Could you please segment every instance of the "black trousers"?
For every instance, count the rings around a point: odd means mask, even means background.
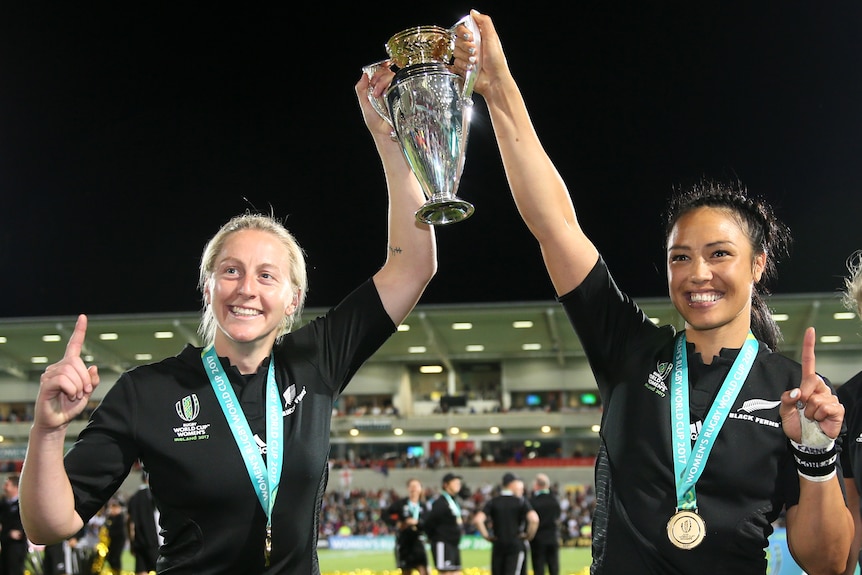
[[[560,551],[558,542],[551,544],[538,542],[534,540],[530,544],[532,566],[534,575],[545,575],[546,566],[549,575],[559,575],[559,555]]]
[[[0,549],[0,575],[23,575],[25,562],[29,551],[27,541],[21,542],[5,541]]]

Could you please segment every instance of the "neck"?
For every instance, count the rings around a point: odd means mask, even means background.
[[[708,365],[713,362],[714,357],[718,356],[722,348],[737,349],[742,348],[750,329],[750,324],[746,323],[738,326],[730,324],[706,330],[699,330],[686,323],[686,341],[693,344],[696,352],[701,354],[703,363]]]
[[[238,342],[224,338],[217,337],[215,343],[215,350],[217,355],[221,357],[227,357],[232,365],[236,367],[242,375],[246,375],[256,373],[261,364],[270,354],[272,350],[272,346],[270,342],[255,341],[249,342]]]

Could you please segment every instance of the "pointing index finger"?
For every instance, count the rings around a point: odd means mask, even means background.
[[[805,378],[806,376],[815,374],[815,354],[814,350],[815,344],[815,331],[814,327],[808,327],[804,334],[801,357],[802,371],[802,377]]]
[[[82,314],[78,316],[78,317],[72,334],[67,344],[64,358],[80,357],[86,334],[88,320],[86,315]]]

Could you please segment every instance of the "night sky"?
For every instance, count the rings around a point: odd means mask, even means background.
[[[582,224],[608,261],[621,287],[635,297],[666,296],[661,213],[670,191],[704,176],[742,180],[754,194],[767,196],[795,235],[790,258],[780,263],[773,293],[831,292],[840,288],[847,257],[862,246],[862,2],[603,2],[567,2],[565,10],[545,8],[557,3],[369,3],[292,5],[140,3],[7,2],[0,10],[0,267],[6,275],[0,295],[0,317],[197,311],[197,268],[203,244],[230,216],[252,207],[284,216],[310,258],[309,307],[329,306],[378,269],[385,257],[386,197],[382,172],[352,90],[363,65],[385,58],[384,42],[395,33],[418,24],[452,25],[473,6],[492,15],[544,145],[570,187]],[[440,269],[421,303],[469,303],[552,299],[554,295],[536,245],[514,209],[481,96],[477,96],[460,195],[477,207],[472,219],[438,229]]]

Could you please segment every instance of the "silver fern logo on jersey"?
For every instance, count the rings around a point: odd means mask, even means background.
[[[781,405],[781,400],[771,400],[756,398],[745,400],[742,404],[735,412],[728,413],[728,419],[742,420],[756,423],[768,427],[777,428],[781,425],[780,420],[773,420],[752,414],[755,412],[772,410]],[[780,417],[776,411],[775,417]]]
[[[737,411],[743,411],[747,413],[751,413],[755,411],[766,410],[773,409],[781,404],[780,400],[751,399],[744,402]]]
[[[183,421],[190,422],[194,420],[198,417],[200,409],[200,404],[196,394],[192,394],[184,397],[175,403],[176,412]]]
[[[284,402],[284,409],[281,415],[286,416],[292,414],[296,409],[306,394],[306,388],[303,386],[301,390],[297,393],[295,384],[290,384],[282,395]]]
[[[175,403],[175,410],[178,416],[184,423],[180,426],[173,428],[175,442],[183,442],[209,439],[208,429],[210,425],[209,423],[203,424],[197,423],[196,420],[200,414],[200,405],[199,400],[196,394],[192,394],[182,398]]]

